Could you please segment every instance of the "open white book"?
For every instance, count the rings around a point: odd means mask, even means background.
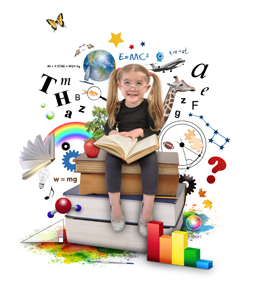
[[[132,139],[129,137],[124,137],[118,134],[114,134],[108,136],[104,135],[92,144],[124,160],[129,164],[150,153],[158,149],[159,149],[159,143],[158,138],[156,134],[154,134],[144,139],[139,141],[136,138],[132,143]]]
[[[23,147],[23,151],[21,152],[21,156],[19,157],[20,161],[19,161],[23,169],[30,169],[30,170],[22,174],[22,179],[27,179],[36,173],[42,168],[47,168],[45,167],[55,160],[55,136],[53,132],[51,135],[47,137],[44,144],[40,135],[36,136],[35,141],[33,144],[30,140],[29,142],[28,140],[27,147]]]

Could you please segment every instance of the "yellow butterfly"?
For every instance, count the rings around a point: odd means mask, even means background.
[[[58,23],[61,27],[65,27],[63,20],[63,16],[61,12],[58,16],[56,21],[49,19],[46,20],[51,26],[53,29],[55,33],[55,30],[57,30],[57,26],[56,23]]]

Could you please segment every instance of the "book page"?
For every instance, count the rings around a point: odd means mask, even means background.
[[[47,161],[45,160],[22,160],[18,162],[20,163],[20,164],[23,169],[29,169],[34,168],[43,163]]]
[[[135,139],[132,143],[132,139],[129,137],[124,137],[118,134],[113,134],[115,135],[109,135],[108,138],[113,141],[117,143],[117,144],[121,146],[124,151],[125,155],[125,157],[127,157],[131,150],[137,142],[137,141],[136,137]]]
[[[94,142],[93,146],[94,145],[112,154],[124,159],[125,157],[125,153],[123,149],[115,142],[109,139],[109,136],[106,136],[104,135],[95,142]]]
[[[33,155],[37,154],[39,156],[43,156],[47,159],[49,158],[45,152],[42,152],[42,150],[40,148],[36,147],[35,146],[31,141],[28,141],[27,150],[27,152],[24,152],[28,154],[29,156],[30,154]]]
[[[41,135],[38,135],[35,140],[35,143],[34,143],[39,150],[44,154],[45,154],[48,159],[49,157],[49,156],[44,147],[42,140]]]
[[[53,132],[52,134],[47,136],[45,142],[43,144],[44,148],[49,155],[48,159],[49,158],[54,159],[55,157],[55,137]]]
[[[50,159],[45,156],[46,155],[33,154],[29,154],[22,152],[19,153],[21,154],[20,159],[24,161],[25,160],[45,160],[47,159],[45,158]]]
[[[55,157],[55,135],[56,134],[52,133],[50,139],[50,153],[51,159],[54,159]]]
[[[39,155],[38,151],[35,151],[31,149],[28,149],[31,147],[25,148],[27,147],[23,147],[23,153],[24,155],[22,156],[38,156]]]
[[[100,143],[102,144],[98,144],[99,147],[104,150],[120,158],[125,159],[124,155],[124,151],[123,150],[120,146],[116,144],[117,145],[113,144],[108,144],[102,143],[104,144]]]
[[[141,153],[140,152],[153,146],[157,146],[158,145],[158,141],[157,136],[158,135],[154,134],[136,143],[135,145],[130,152],[129,156],[127,157],[130,157],[137,153]]]
[[[50,138],[49,134],[46,138],[45,142],[43,144],[44,148],[49,155],[49,157],[51,157],[50,148]]]
[[[32,159],[30,158],[43,159],[47,159],[45,158],[50,159],[44,154],[42,154],[37,151],[35,151],[31,149],[29,149],[25,147],[23,147],[23,151],[19,152],[21,153],[21,157],[25,160]]]
[[[29,140],[27,143],[27,151],[25,152],[32,153],[30,152],[35,153],[39,153],[40,152],[41,153],[39,149]]]
[[[22,179],[27,179],[36,173],[42,168],[46,168],[51,162],[51,160],[48,160],[34,168],[33,168],[26,172],[22,174]]]

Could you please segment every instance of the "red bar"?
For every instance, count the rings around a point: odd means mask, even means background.
[[[163,222],[151,221],[147,223],[147,260],[150,261],[159,262],[159,239],[163,234]]]

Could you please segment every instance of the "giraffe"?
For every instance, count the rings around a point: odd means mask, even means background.
[[[165,99],[163,104],[164,108],[164,125],[167,120],[171,112],[176,94],[179,90],[179,92],[191,91],[195,91],[195,88],[185,83],[184,80],[179,80],[177,76],[174,76],[175,80],[172,84],[167,83],[170,87],[168,91]]]

